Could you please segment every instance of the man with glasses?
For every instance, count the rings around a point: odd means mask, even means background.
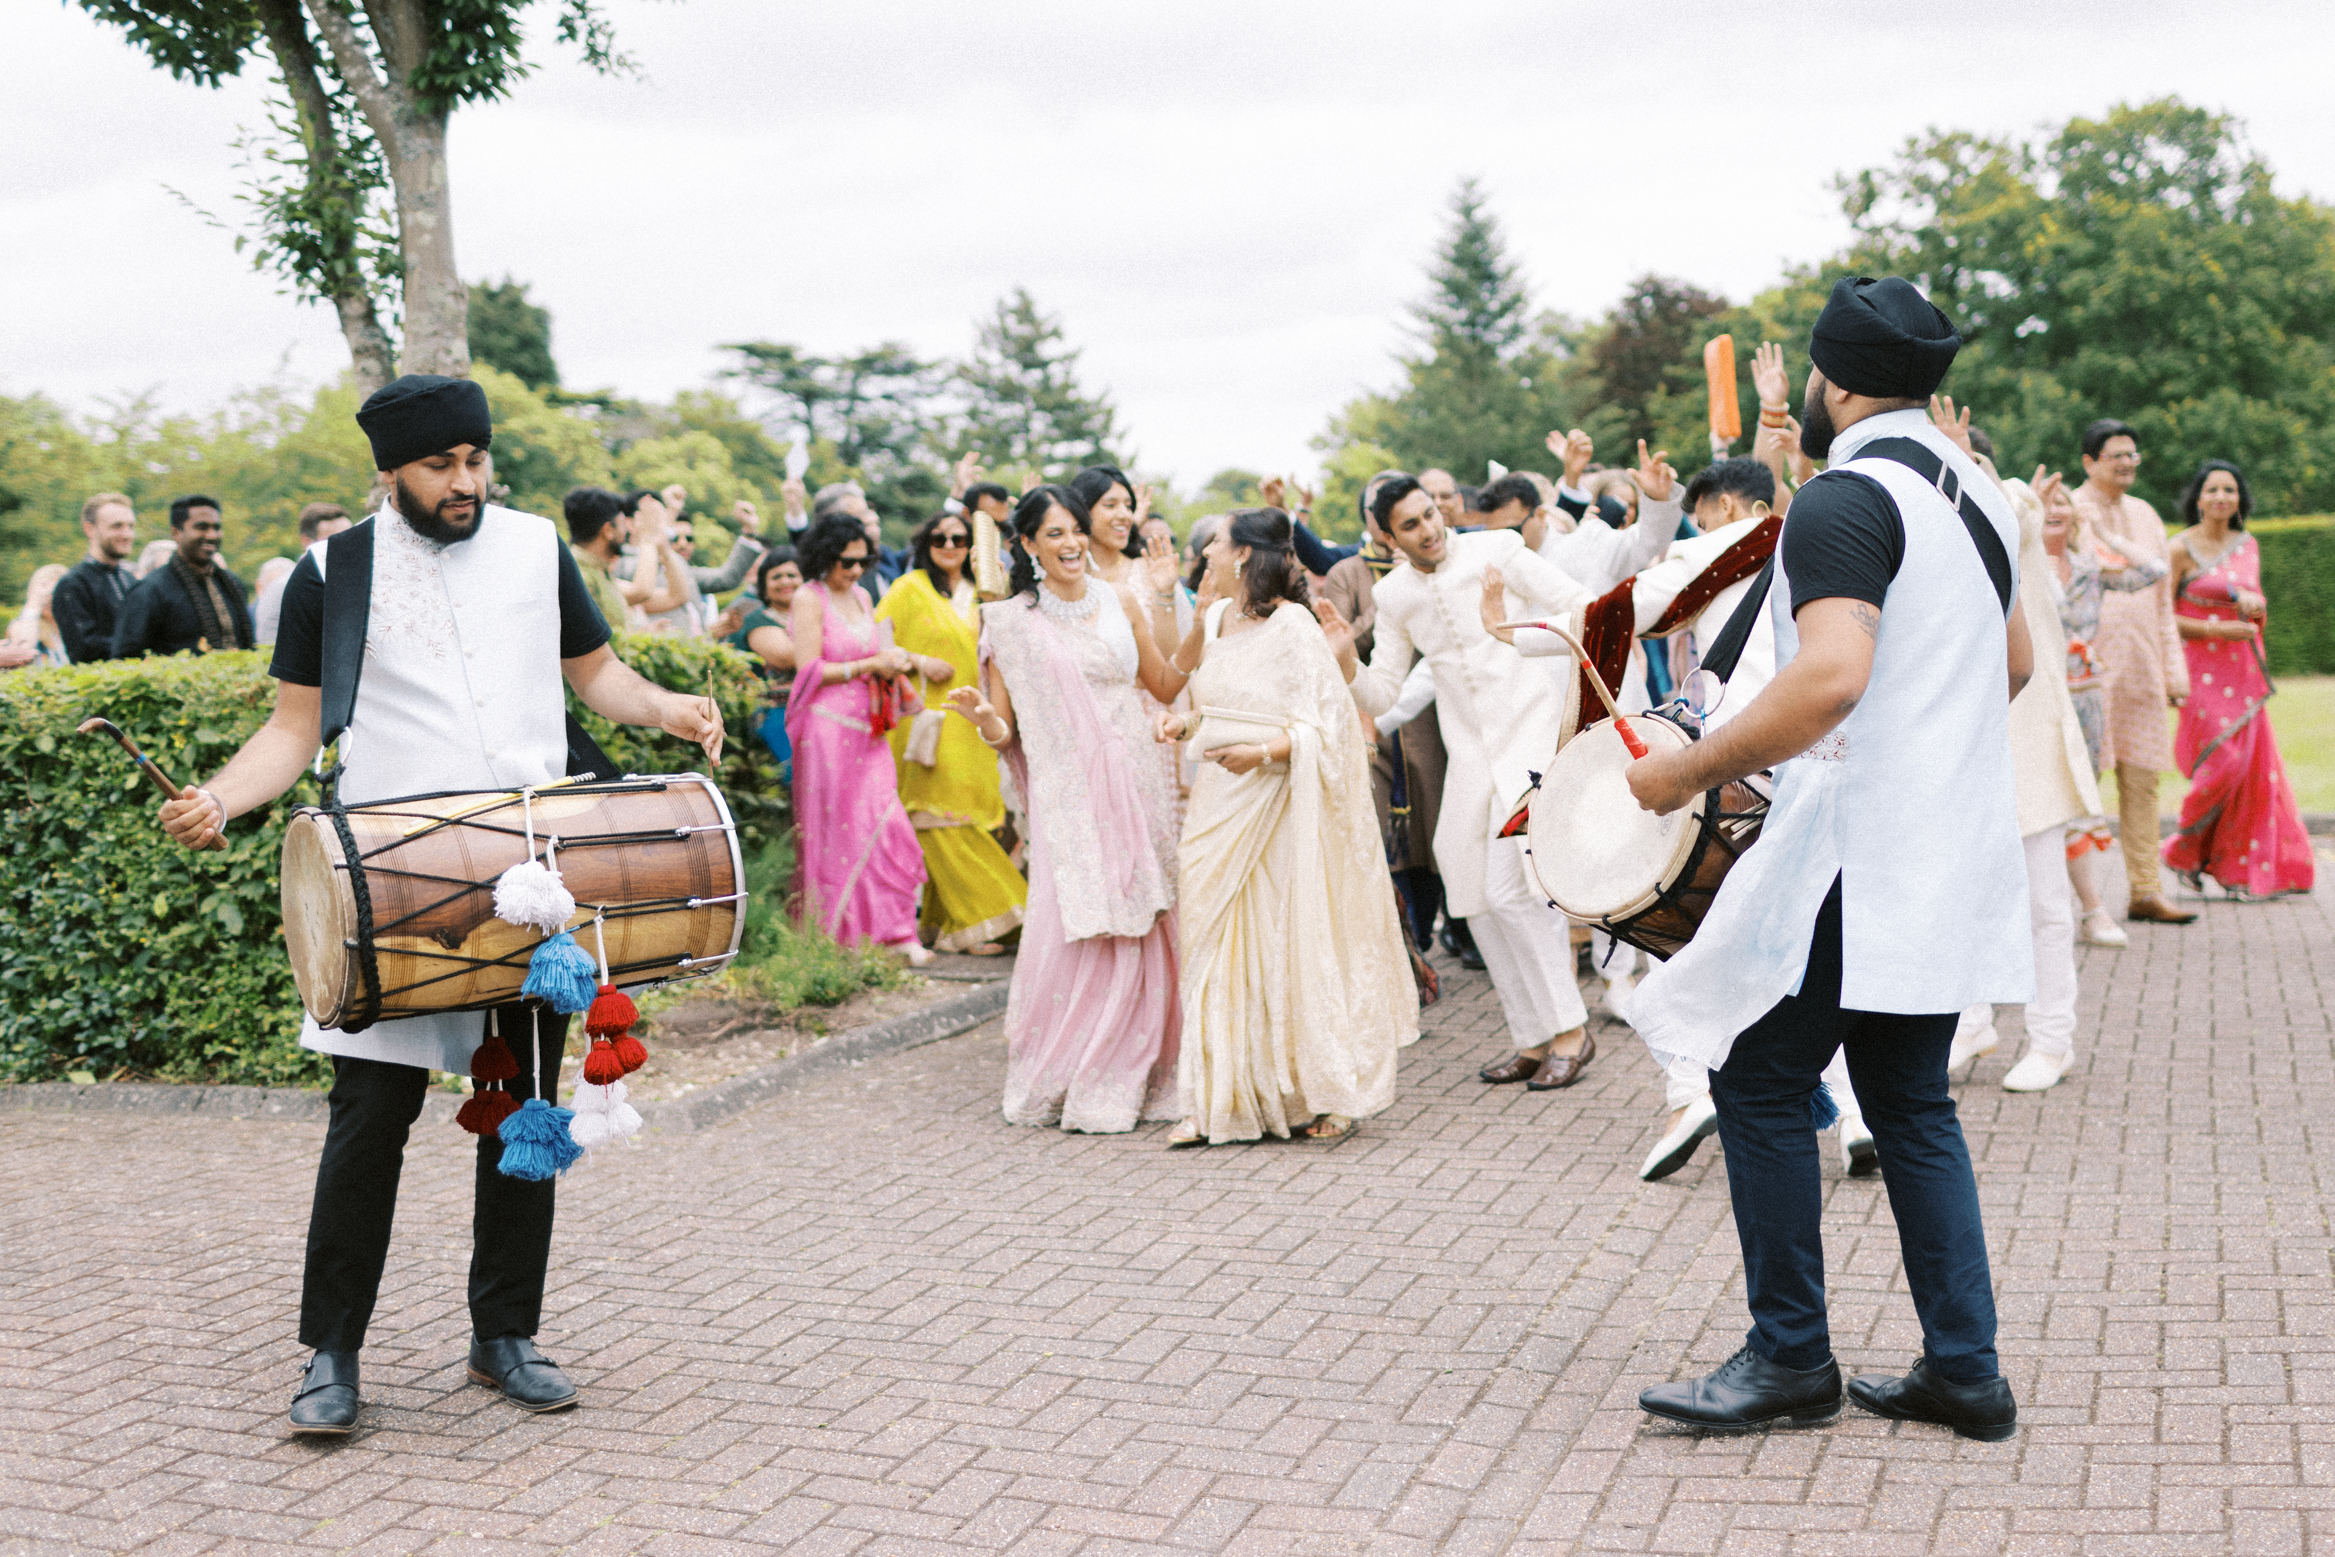
[[[2104,760],[2112,754],[2117,783],[2120,839],[2130,888],[2129,919],[2170,924],[2189,924],[2197,915],[2175,907],[2162,891],[2158,789],[2160,771],[2175,766],[2166,707],[2178,707],[2190,693],[2186,664],[2175,624],[2170,577],[2136,592],[2106,591],[2095,646],[2106,682],[2108,713]],[[2086,527],[2129,560],[2151,560],[2169,569],[2169,550],[2161,520],[2149,503],[2130,495],[2142,458],[2133,428],[2120,420],[2100,419],[2085,429],[2081,444],[2086,480],[2072,496]]]

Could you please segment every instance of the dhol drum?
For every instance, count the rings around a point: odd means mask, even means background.
[[[1643,809],[1629,790],[1626,773],[1632,760],[1610,718],[1584,729],[1563,747],[1531,797],[1526,835],[1533,877],[1556,907],[1664,960],[1691,941],[1730,869],[1761,833],[1771,797],[1750,779],[1699,794],[1685,807],[1664,817]],[[1695,739],[1679,723],[1658,713],[1629,715],[1630,725],[1651,752],[1675,751]]]
[[[355,1031],[381,1019],[480,1009],[518,999],[539,934],[495,917],[494,888],[503,871],[528,857],[530,823],[538,854],[556,839],[556,865],[578,908],[569,925],[588,954],[600,951],[591,927],[597,913],[614,983],[634,987],[715,972],[737,953],[744,926],[745,875],[734,823],[720,790],[703,775],[680,773],[550,787],[532,792],[449,793],[382,800],[346,808],[346,838],[333,811],[303,806],[288,827],[280,860],[285,937],[302,1003],[320,1025]]]

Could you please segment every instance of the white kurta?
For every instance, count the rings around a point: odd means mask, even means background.
[[[1512,613],[1575,614],[1594,596],[1583,585],[1525,549],[1521,534],[1507,530],[1450,535],[1445,560],[1430,574],[1403,563],[1375,582],[1374,654],[1352,684],[1356,703],[1372,717],[1391,708],[1416,657],[1432,664],[1438,717],[1448,761],[1434,848],[1450,914],[1468,918],[1486,912],[1485,862],[1500,827],[1554,754],[1574,680],[1525,663],[1481,626],[1480,603],[1483,571],[1494,564],[1502,570]]]
[[[507,790],[559,779],[566,768],[565,704],[560,662],[559,537],[549,520],[489,505],[471,539],[446,547],[425,541],[386,504],[369,523],[377,527],[363,671],[349,729],[342,737],[340,796],[349,805],[432,791]],[[351,1035],[304,1018],[301,1043],[322,1052],[455,1072],[467,1071],[471,1054],[483,1037],[485,1017],[473,1012],[385,1020]],[[326,567],[326,543],[310,548],[320,575]]]
[[[1721,1067],[1737,1035],[1800,986],[1817,912],[1836,877],[1843,890],[1843,1009],[1910,1014],[1953,1013],[1981,1000],[2025,1003],[2034,987],[2027,890],[2009,755],[2005,614],[1961,518],[1936,490],[1902,465],[1855,454],[1877,437],[1914,437],[1939,453],[1988,517],[2010,558],[2018,557],[2018,529],[2004,494],[1915,410],[1870,417],[1840,435],[1831,466],[1871,477],[1892,496],[1903,522],[1906,550],[1887,593],[1867,691],[1849,717],[1808,752],[1778,765],[1774,805],[1760,839],[1728,876],[1695,940],[1648,976],[1628,1002],[1627,1017],[1657,1055]],[[1798,650],[1781,545],[1768,608],[1781,672]]]

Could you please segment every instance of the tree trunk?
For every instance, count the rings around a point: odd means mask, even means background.
[[[461,283],[454,258],[449,175],[445,155],[446,105],[423,105],[410,85],[412,71],[421,61],[430,24],[425,0],[365,0],[366,17],[382,52],[380,70],[335,0],[304,0],[309,11],[384,152],[395,195],[403,266],[404,338],[401,371],[467,376],[470,364],[467,342],[467,291]]]
[[[303,137],[307,181],[311,189],[336,177],[342,153],[333,124],[329,101],[318,76],[318,62],[297,0],[258,0],[256,9],[284,79]],[[355,253],[336,254],[328,274],[311,279],[335,306],[350,353],[359,397],[368,396],[394,377],[395,348],[381,322]]]
[[[384,142],[396,195],[404,270],[404,337],[401,371],[466,376],[470,368],[467,334],[468,294],[460,279],[454,256],[450,187],[445,151],[446,114],[424,112],[408,101],[402,104],[397,134]]]

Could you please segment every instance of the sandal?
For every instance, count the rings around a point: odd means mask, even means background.
[[[1309,1139],[1332,1142],[1346,1138],[1355,1132],[1357,1122],[1349,1117],[1330,1114],[1325,1114],[1316,1117],[1305,1129],[1304,1133]]]
[[[973,947],[964,949],[958,954],[975,957],[995,957],[1005,955],[1008,948],[997,942],[987,942]]]
[[[1165,1141],[1165,1146],[1170,1150],[1208,1146],[1209,1142],[1196,1120],[1187,1119],[1177,1126]]]

